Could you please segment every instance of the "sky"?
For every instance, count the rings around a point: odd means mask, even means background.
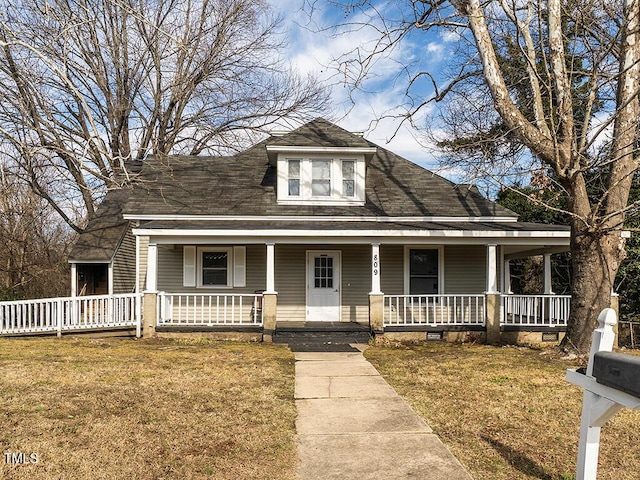
[[[446,41],[424,34],[409,39],[396,47],[387,58],[378,61],[363,89],[354,95],[350,95],[350,89],[344,85],[343,76],[337,75],[337,59],[357,47],[367,49],[377,37],[372,29],[364,28],[335,35],[331,27],[342,25],[347,21],[364,21],[364,16],[357,12],[346,15],[344,10],[329,6],[326,0],[319,0],[311,21],[307,12],[301,8],[302,0],[271,0],[273,7],[282,14],[288,42],[287,56],[298,73],[315,75],[331,87],[331,100],[334,111],[331,120],[349,131],[364,132],[367,139],[429,169],[438,170],[436,155],[418,128],[413,128],[407,121],[401,125],[399,120],[387,119],[375,123],[382,115],[401,111],[399,107],[406,103],[403,78],[403,66],[409,64],[436,72],[446,59]],[[418,127],[426,125],[431,108],[414,118],[414,124]],[[424,85],[425,96],[430,93],[430,86]]]

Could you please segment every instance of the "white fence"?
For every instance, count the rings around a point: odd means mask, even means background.
[[[560,327],[565,327],[568,321],[570,309],[570,295],[503,295],[502,300],[503,308],[502,325],[531,326]]]
[[[259,326],[263,325],[262,308],[262,294],[202,294],[170,293],[160,292],[158,296],[159,326],[221,326],[225,325],[246,326]]]
[[[109,329],[125,327],[136,327],[137,335],[140,336],[141,314],[141,295],[133,294],[110,295],[71,297],[0,302],[0,335],[58,332],[99,329]]]
[[[443,295],[384,295],[384,305],[383,326],[407,326],[416,325],[439,326],[485,326],[485,295]]]

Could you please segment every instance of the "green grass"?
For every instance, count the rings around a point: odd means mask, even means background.
[[[582,390],[564,381],[565,370],[576,366],[552,353],[524,348],[432,343],[416,345],[395,343],[369,348],[364,354],[387,380],[418,412],[477,480],[537,479],[560,480],[574,478],[582,400]],[[631,480],[639,478],[640,458],[638,454],[640,411],[622,410],[602,430],[599,479]]]
[[[231,343],[202,341],[94,340],[60,339],[0,339],[0,452],[37,453],[38,463],[13,465],[0,457],[0,478],[7,479],[201,479],[295,479],[296,453],[295,447],[294,360],[288,349],[260,344]]]

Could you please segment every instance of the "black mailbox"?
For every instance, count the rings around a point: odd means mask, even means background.
[[[598,383],[605,385],[638,397],[640,397],[640,357],[631,355],[609,352],[598,352],[594,354],[593,369],[593,375]]]

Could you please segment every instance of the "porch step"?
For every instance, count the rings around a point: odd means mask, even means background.
[[[273,343],[286,344],[293,352],[332,352],[359,351],[349,344],[366,343],[371,339],[368,325],[354,323],[330,322],[325,323],[317,322],[307,322],[295,325],[278,326],[273,339]]]

